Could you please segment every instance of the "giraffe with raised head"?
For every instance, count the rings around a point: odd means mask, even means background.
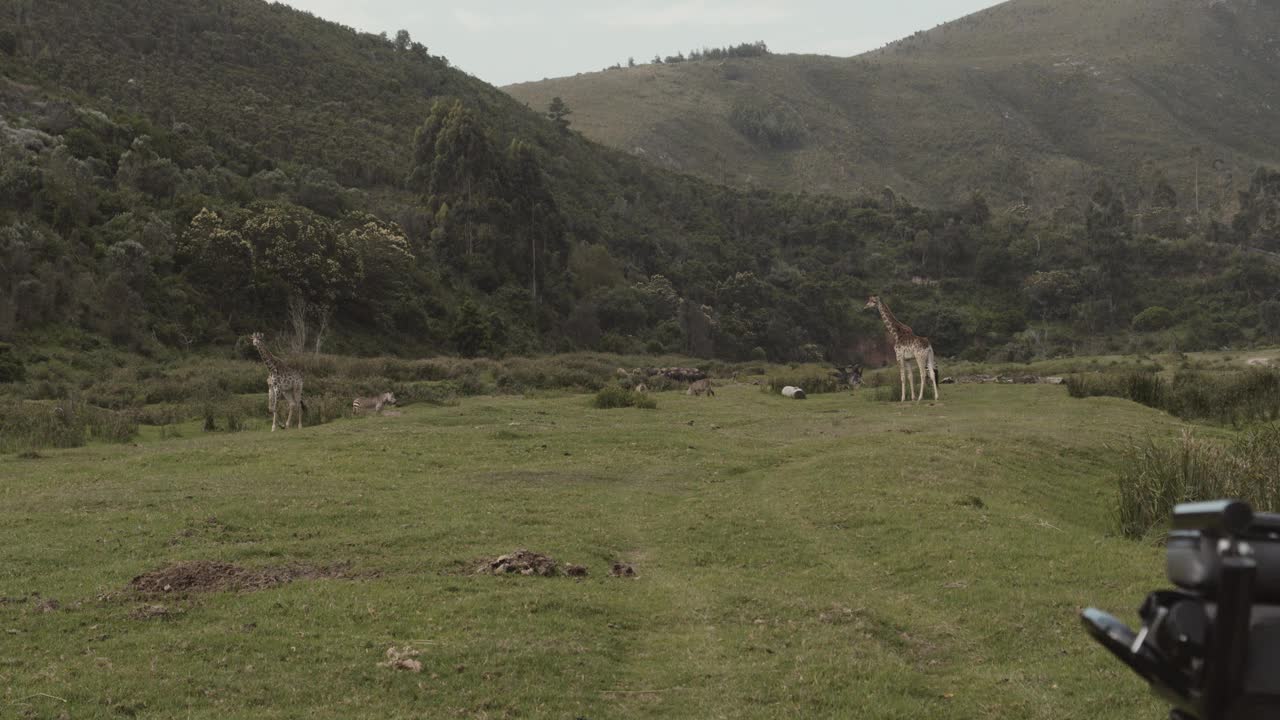
[[[286,430],[290,425],[296,407],[298,414],[297,428],[302,428],[303,403],[302,399],[303,377],[299,371],[287,365],[267,349],[261,332],[254,332],[251,337],[252,342],[270,373],[267,380],[269,409],[272,414],[272,431],[277,430],[278,418],[278,403],[280,398],[284,397],[289,406],[284,426]]]
[[[888,307],[878,296],[873,295],[869,297],[864,309],[874,308],[878,311],[892,340],[900,372],[901,402],[905,402],[909,383],[912,397],[915,402],[922,400],[926,389],[926,378],[931,379],[935,401],[939,400],[936,376],[936,363],[933,349],[928,338],[917,336],[910,327],[897,320]],[[919,395],[915,394],[913,372],[906,366],[906,361],[914,358],[919,368],[921,384]]]

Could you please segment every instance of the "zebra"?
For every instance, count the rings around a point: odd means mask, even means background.
[[[357,414],[364,410],[371,410],[379,415],[385,405],[396,405],[397,401],[393,393],[387,391],[381,395],[374,397],[358,397],[354,399],[352,407],[353,409],[353,414]]]
[[[702,395],[713,397],[715,394],[713,390],[709,379],[704,378],[696,381],[691,384],[687,391],[687,395],[693,396]]]

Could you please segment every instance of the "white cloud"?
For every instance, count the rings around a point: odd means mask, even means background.
[[[588,17],[597,23],[609,27],[634,28],[665,28],[681,26],[755,26],[779,22],[787,18],[790,13],[778,2],[735,3],[731,2],[709,2],[705,0],[685,0],[652,8],[618,8],[590,13]]]

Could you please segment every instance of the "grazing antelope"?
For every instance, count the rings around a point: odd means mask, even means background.
[[[703,395],[713,397],[715,394],[713,390],[709,379],[702,379],[694,382],[690,385],[687,391],[687,395],[694,396]]]
[[[353,414],[358,414],[363,410],[370,410],[377,414],[381,414],[383,407],[388,405],[395,406],[398,402],[392,392],[386,392],[381,395],[374,397],[358,397],[354,399],[352,407],[353,409]]]

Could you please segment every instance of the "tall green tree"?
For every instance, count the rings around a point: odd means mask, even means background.
[[[564,131],[569,128],[570,122],[567,118],[572,112],[560,96],[555,96],[550,102],[548,108],[547,115],[557,127]]]

